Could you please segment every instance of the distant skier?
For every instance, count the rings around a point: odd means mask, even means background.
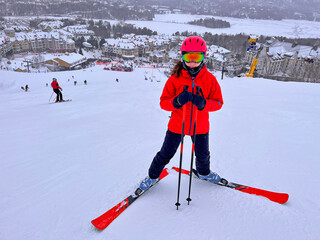
[[[87,80],[84,80],[84,84],[87,85]]]
[[[53,78],[53,80],[51,84],[52,87],[54,92],[57,94],[56,101],[57,102],[61,102],[63,101],[63,97],[61,92],[62,90],[62,89],[59,85],[56,78]]]
[[[120,79],[116,78],[116,82],[119,82],[119,80]]]
[[[199,178],[214,182],[219,182],[221,178],[218,174],[211,171],[210,166],[209,137],[209,112],[220,110],[223,104],[223,100],[219,84],[215,77],[208,71],[204,61],[207,50],[206,42],[200,37],[192,36],[185,39],[181,47],[181,55],[182,59],[175,65],[170,76],[165,85],[160,100],[160,105],[163,110],[172,111],[165,138],[161,149],[155,156],[152,161],[147,175],[150,175],[141,182],[140,187],[144,191],[157,182],[161,173],[164,168],[174,156],[181,142],[183,115],[185,116],[185,123],[184,134],[193,136],[195,120],[195,113],[197,110],[197,123],[194,141],[194,147],[196,159],[195,165],[198,172]],[[196,86],[201,88],[198,95]],[[188,85],[188,89],[184,88]]]
[[[76,86],[77,82],[78,81],[74,81],[74,86]]]
[[[27,92],[29,88],[28,85],[28,83],[25,87],[25,91]]]

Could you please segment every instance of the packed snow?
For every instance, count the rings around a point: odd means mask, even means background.
[[[133,239],[175,240],[180,239],[258,239],[262,240],[277,239],[302,239],[315,240],[319,238],[320,209],[318,185],[320,180],[319,174],[320,96],[320,84],[280,82],[265,79],[233,78],[226,77],[222,81],[220,72],[215,73],[221,86],[225,104],[221,110],[210,114],[211,127],[210,134],[211,168],[229,180],[254,187],[290,194],[289,201],[283,205],[272,202],[265,198],[247,194],[194,179],[192,183],[191,203],[187,206],[188,177],[183,174],[180,198],[181,206],[177,212],[176,205],[178,173],[169,169],[169,175],[135,202],[103,231],[97,231],[90,221],[102,214],[132,193],[145,176],[153,157],[160,148],[166,131],[170,113],[160,109],[159,100],[166,79],[161,70],[156,71],[140,68],[128,73],[103,70],[102,65],[87,70],[55,73],[18,73],[1,70],[0,85],[0,156],[1,162],[0,189],[0,240],[110,239],[114,240]],[[52,77],[56,77],[63,90],[64,99],[72,99],[72,102],[54,103],[50,84]],[[190,168],[191,142],[190,137],[185,138],[183,168]],[[179,166],[179,151],[167,167]],[[29,84],[30,92],[24,92],[20,87]],[[74,86],[74,79],[79,83]],[[89,84],[83,85],[85,79]]]

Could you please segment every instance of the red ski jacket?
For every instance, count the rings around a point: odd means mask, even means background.
[[[168,125],[169,131],[180,134],[182,133],[182,127],[183,107],[177,110],[173,105],[173,99],[183,91],[185,85],[189,85],[188,91],[196,94],[196,86],[200,86],[203,92],[204,97],[206,100],[206,107],[200,112],[197,108],[191,101],[186,104],[185,131],[185,135],[192,135],[193,133],[195,114],[195,109],[198,113],[197,119],[196,134],[205,134],[209,132],[209,112],[220,110],[223,104],[223,100],[220,85],[214,76],[207,70],[206,66],[204,66],[193,81],[187,70],[183,69],[180,76],[173,75],[167,80],[160,99],[160,104],[161,108],[167,111],[172,111],[170,120]],[[192,122],[190,125],[191,117],[191,111],[192,113]]]
[[[61,88],[58,83],[57,81],[52,81],[51,85],[53,89],[61,89]]]

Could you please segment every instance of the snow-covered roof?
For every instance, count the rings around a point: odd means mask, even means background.
[[[226,61],[224,56],[222,54],[218,53],[214,53],[214,54],[210,56],[213,57],[215,61],[224,62]]]
[[[307,58],[308,56],[320,58],[320,54],[318,57],[318,52],[314,50],[311,46],[299,45],[293,46],[293,44],[291,43],[285,42],[275,41],[269,45],[269,49],[268,54],[270,56],[276,56],[278,55],[284,57],[282,56],[287,56],[292,57],[295,55],[299,58]]]
[[[68,44],[72,44],[75,43],[72,39],[68,39],[66,40]]]
[[[5,29],[9,28],[12,29],[17,32],[25,31],[29,31],[30,29],[30,27],[25,25],[21,25],[15,24],[14,25],[10,24],[10,28],[9,25],[3,25],[8,27],[4,27]]]
[[[10,27],[8,27],[4,29],[4,31],[13,32],[15,32],[14,28]]]
[[[216,53],[220,53],[224,55],[230,53],[231,53],[231,51],[222,47],[214,45],[210,45],[209,47],[208,45],[208,49],[207,52],[209,56],[212,54]]]
[[[129,59],[135,58],[135,55],[122,55],[123,58],[131,58]]]
[[[63,30],[64,30],[73,34],[82,35],[94,35],[94,32],[92,30],[88,30],[86,25],[76,25],[72,26],[68,26],[63,28]]]
[[[109,39],[105,39],[106,43],[103,45],[115,45],[113,46],[117,45],[120,39],[116,39],[110,38]]]
[[[68,53],[70,54],[66,54],[58,57],[59,58],[54,58],[54,60],[60,59],[61,60],[67,63],[72,67],[85,61],[86,61],[86,57],[83,56],[83,55],[75,53]]]
[[[44,21],[40,23],[39,26],[43,29],[51,28],[52,29],[58,29],[62,27],[63,26],[63,22],[61,21]]]
[[[117,47],[123,49],[135,49],[138,47],[134,46],[136,45],[130,42],[118,42]]]
[[[29,41],[33,41],[36,39],[48,39],[63,40],[70,44],[74,43],[74,41],[70,39],[74,36],[73,35],[63,30],[54,30],[50,32],[46,32],[37,30],[38,31],[26,32],[16,32],[14,36],[15,37],[10,37],[5,34],[4,32],[0,32],[0,44],[4,44],[6,40],[7,41],[11,41],[10,42],[27,40]]]
[[[93,47],[90,43],[86,42],[83,42],[82,44],[84,47],[91,48]]]

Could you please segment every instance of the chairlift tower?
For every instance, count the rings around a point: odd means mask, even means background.
[[[29,67],[32,63],[32,61],[27,59],[23,60],[23,62],[27,63],[28,73],[30,73]]]

